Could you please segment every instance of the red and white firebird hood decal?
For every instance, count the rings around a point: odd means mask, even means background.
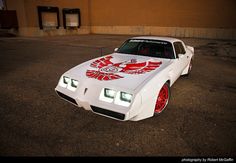
[[[137,60],[135,59],[131,59],[126,61],[115,63],[112,62],[112,56],[105,56],[105,57],[98,59],[92,62],[90,65],[91,68],[95,68],[96,70],[87,69],[86,74],[87,77],[96,79],[102,81],[113,80],[123,78],[125,77],[121,73],[134,75],[143,74],[152,71],[159,67],[162,63],[161,61],[159,62],[146,61],[144,62],[137,62]]]
[[[113,87],[126,89],[133,90],[137,88],[141,84],[155,76],[173,62],[169,59],[166,59],[150,57],[133,55],[127,54],[113,53],[113,54],[94,59],[90,60],[79,65],[69,70],[64,75],[77,80],[81,83],[85,83],[92,86],[97,85],[101,85],[106,84],[107,87]]]

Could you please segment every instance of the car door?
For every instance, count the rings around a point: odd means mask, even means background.
[[[170,73],[171,78],[173,82],[178,79],[178,78],[182,73],[184,69],[185,69],[188,64],[188,57],[183,43],[179,41],[175,42],[174,41],[173,45],[176,57],[176,59],[174,59]]]

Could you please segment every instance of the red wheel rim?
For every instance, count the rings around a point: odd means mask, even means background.
[[[159,113],[162,112],[162,111],[165,107],[167,104],[169,97],[169,89],[167,84],[165,84],[161,89],[158,96],[157,101],[156,99],[155,113]]]

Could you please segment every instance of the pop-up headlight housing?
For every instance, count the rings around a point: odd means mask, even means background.
[[[79,82],[77,80],[73,79],[70,78],[66,76],[62,76],[59,82],[59,85],[64,88],[66,88],[72,91],[75,91],[77,89]]]
[[[67,89],[72,90],[70,91],[75,91],[77,89],[78,85],[79,82],[76,80],[75,79],[71,79],[69,83],[68,84]]]
[[[114,102],[114,104],[123,106],[127,107],[130,106],[133,96],[132,94],[120,91],[116,91],[112,89],[107,88],[103,88],[100,94],[99,99],[102,101],[110,103]]]
[[[133,95],[129,93],[123,92],[119,91],[121,92],[118,92],[116,97],[115,100],[114,104],[115,102],[115,104],[127,107],[131,104],[131,102]]]
[[[112,103],[116,95],[116,91],[111,89],[105,88],[103,88],[100,94],[99,99],[106,102],[111,103]]]

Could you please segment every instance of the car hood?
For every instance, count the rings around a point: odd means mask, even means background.
[[[114,53],[109,55],[94,59],[83,63],[71,69],[64,74],[71,78],[75,79],[81,82],[91,83],[91,85],[100,85],[112,88],[118,88],[122,90],[134,90],[141,84],[156,75],[171,63],[171,59],[166,59],[150,57],[133,55],[127,54]]]

